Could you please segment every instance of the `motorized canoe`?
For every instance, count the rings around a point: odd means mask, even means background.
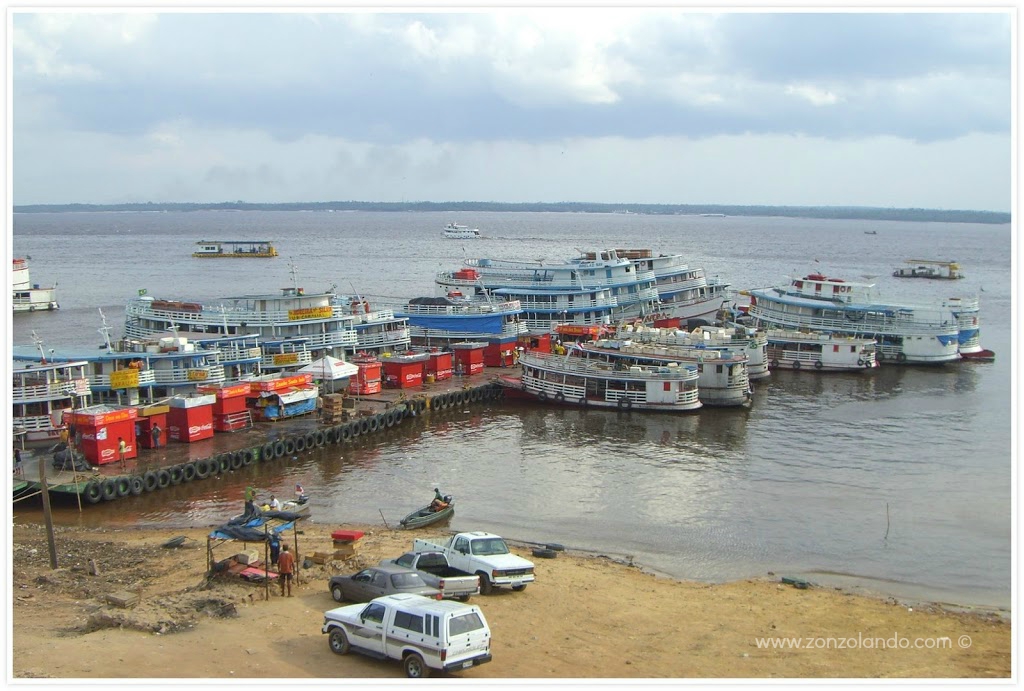
[[[424,527],[448,521],[454,515],[454,500],[449,499],[447,506],[439,510],[435,510],[429,505],[411,513],[399,521],[403,529],[412,529]]]

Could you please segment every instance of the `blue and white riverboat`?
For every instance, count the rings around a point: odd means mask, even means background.
[[[811,274],[794,280],[787,286],[749,290],[750,302],[748,313],[754,326],[767,330],[777,329],[831,333],[875,340],[875,359],[881,363],[918,364],[939,364],[959,360],[960,319],[948,305],[921,306],[884,303],[877,297],[874,284],[851,282],[827,277],[821,274]]]

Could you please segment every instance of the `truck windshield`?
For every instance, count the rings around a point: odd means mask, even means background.
[[[508,554],[509,550],[504,542],[501,538],[486,538],[472,541],[471,546],[472,553],[476,555],[489,555]]]
[[[482,629],[484,625],[479,615],[474,612],[456,616],[449,621],[449,635],[453,636],[461,634],[465,634],[477,630]]]

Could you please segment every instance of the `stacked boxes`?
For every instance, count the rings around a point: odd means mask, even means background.
[[[327,394],[322,397],[323,405],[321,412],[322,422],[326,424],[337,424],[343,422],[347,419],[348,415],[345,409],[346,398],[341,394]]]
[[[337,530],[331,533],[335,550],[332,558],[339,559],[343,559],[355,555],[357,550],[359,540],[363,537],[364,532],[356,530]]]

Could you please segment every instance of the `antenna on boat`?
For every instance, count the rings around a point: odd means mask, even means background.
[[[289,262],[289,272],[291,276],[292,280],[292,286],[296,293],[298,292],[296,265],[292,262]]]
[[[105,316],[101,308],[98,309],[102,322],[102,326],[97,331],[103,336],[108,353],[112,353],[113,350],[109,334],[111,328],[107,323]]]
[[[36,346],[40,353],[41,357],[41,364],[47,364],[47,362],[44,349],[43,348],[42,340],[33,329],[31,333],[34,345]]]

